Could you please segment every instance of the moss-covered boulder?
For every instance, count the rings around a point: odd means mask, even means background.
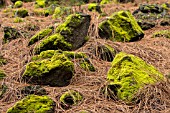
[[[55,103],[50,97],[46,96],[28,95],[30,96],[28,96],[23,99],[19,101],[12,107],[8,109],[7,113],[54,113]]]
[[[90,3],[88,6],[88,10],[91,11],[97,11],[98,13],[102,13],[100,5],[96,3]]]
[[[112,15],[106,20],[100,23],[99,26],[99,34],[101,38],[104,38],[109,39],[113,41],[117,41],[126,42],[136,41],[142,38],[143,38],[144,34],[142,30],[132,15],[129,11],[118,11],[120,12],[116,12]]]
[[[70,90],[61,95],[60,100],[62,108],[67,109],[74,105],[75,105],[79,104],[83,99],[83,97],[79,92],[72,90]]]
[[[14,10],[14,15],[19,17],[24,18],[27,16],[30,16],[28,14],[28,10],[24,8],[22,8]]]
[[[35,53],[40,53],[41,51],[50,50],[59,50],[57,49],[66,50],[73,50],[77,49],[83,45],[88,39],[87,34],[90,23],[90,17],[89,15],[79,14],[71,14],[73,15],[69,15],[64,23],[60,25],[56,28],[56,34],[50,36],[43,40],[42,41],[39,45],[35,47]]]
[[[22,76],[23,80],[24,80],[30,83],[37,84],[45,85],[56,86],[60,86],[60,87],[69,85],[70,81],[74,74],[74,66],[73,62],[72,62],[63,54],[58,53],[58,54],[53,55],[51,58],[41,59],[36,59],[36,60],[31,62],[27,64],[25,71]]]
[[[14,8],[19,8],[23,6],[23,2],[21,1],[17,1],[16,3],[15,1]]]
[[[148,64],[144,61],[138,57],[133,55],[124,53],[125,52],[120,52],[120,53],[116,55],[115,59],[113,60],[112,65],[107,75],[107,79],[109,83],[108,87],[110,92],[109,94],[112,96],[116,96],[117,98],[128,102],[132,100],[139,89],[143,88],[145,85],[149,84],[153,84],[163,79],[163,75],[157,70],[152,65]],[[105,93],[107,93],[106,91]]]
[[[47,95],[47,93],[45,89],[39,85],[29,85],[31,86],[27,86],[21,89],[21,94],[23,94],[25,96],[32,94],[37,95]]]
[[[160,30],[162,31],[155,32],[152,37],[154,38],[159,37],[161,37],[170,38],[170,30]]]
[[[82,14],[72,14],[67,17],[65,22],[57,27],[56,30],[56,32],[61,34],[67,42],[71,43],[72,45],[72,50],[78,49],[80,47],[87,41],[88,41],[88,37],[87,36],[88,30],[90,23],[91,18],[90,15]]]
[[[20,37],[21,35],[18,31],[17,29],[10,27],[4,27],[3,31],[4,29],[4,33],[3,42],[6,43],[12,40]]]
[[[52,33],[53,29],[51,28],[46,28],[48,29],[44,29],[40,31],[30,38],[30,40],[28,44],[29,45],[31,45],[40,40],[48,36]]]

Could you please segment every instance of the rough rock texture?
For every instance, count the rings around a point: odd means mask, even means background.
[[[67,109],[73,105],[77,105],[79,103],[83,100],[83,96],[78,92],[73,90],[70,90],[61,95],[60,100],[61,104],[64,109]]]
[[[53,30],[50,28],[46,28],[48,29],[44,29],[40,31],[30,38],[29,44],[27,45],[32,45],[33,44],[39,40],[40,40],[46,37],[51,34]]]
[[[71,43],[72,44],[72,48],[70,49],[74,50],[77,49],[83,45],[87,40],[88,42],[88,38],[87,36],[88,30],[90,23],[91,18],[90,15],[82,14],[72,14],[67,17],[65,22],[57,27],[56,30],[56,32],[61,34],[67,42]]]
[[[138,90],[148,84],[152,84],[155,83],[160,80],[163,79],[163,75],[159,72],[153,66],[148,64],[140,58],[133,55],[120,52],[119,55],[118,53],[112,63],[112,66],[108,72],[107,77],[109,84],[109,86],[108,86],[111,90],[112,97],[114,95],[116,95],[118,98],[119,99],[127,101],[132,101],[134,94],[137,93]]]
[[[142,38],[143,38],[144,34],[142,30],[139,25],[138,25],[136,21],[129,11],[118,11],[120,12],[116,12],[112,15],[106,20],[100,23],[99,26],[99,34],[101,38],[104,38],[109,39],[113,41],[117,41],[126,42],[136,41]]]
[[[20,37],[21,36],[17,29],[9,27],[4,27],[4,35],[3,42],[6,43],[12,40]]]
[[[14,106],[9,109],[8,109],[7,113],[54,113],[55,103],[52,99],[47,96],[40,96],[34,95],[30,95],[26,97],[20,101],[17,102]]]
[[[72,62],[63,54],[62,54],[59,53],[54,55],[50,58],[48,58],[38,59],[27,64],[26,69],[22,76],[24,80],[25,80],[30,83],[36,84],[40,84],[54,86],[60,86],[60,87],[69,85],[70,81],[74,74],[74,66],[73,62]]]

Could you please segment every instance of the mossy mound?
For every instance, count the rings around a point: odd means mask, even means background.
[[[19,8],[23,6],[23,2],[21,1],[17,1],[16,3],[15,1],[14,8]]]
[[[135,94],[137,93],[139,89],[143,88],[145,85],[149,84],[153,84],[163,79],[163,75],[158,71],[153,66],[148,64],[144,61],[138,57],[133,55],[124,53],[125,52],[120,52],[119,55],[118,53],[112,63],[112,66],[108,72],[107,77],[109,83],[108,88],[109,88],[111,92],[111,96],[117,96],[117,98],[128,102],[133,100]],[[106,91],[105,93],[107,93]]]
[[[142,29],[143,30],[147,30],[152,28],[155,27],[155,23],[151,21],[138,20],[137,22],[138,24]]]
[[[80,65],[80,67],[87,71],[95,71],[95,68],[92,63],[91,63],[86,55],[86,54],[79,52],[64,51],[58,50],[46,50],[48,51],[44,51],[39,54],[41,55],[37,55],[32,58],[33,61],[45,59],[53,57],[55,55],[63,54],[71,60],[74,59],[78,59],[77,61]]]
[[[61,95],[60,99],[61,105],[64,109],[68,109],[69,108],[73,105],[77,105],[78,104],[83,100],[83,96],[78,92],[73,90],[69,90],[71,91],[68,91]]]
[[[3,42],[6,43],[12,40],[20,37],[21,36],[17,29],[9,27],[4,27],[4,33]]]
[[[33,85],[35,86],[29,85],[31,86],[27,86],[22,89],[21,90],[21,94],[23,94],[25,96],[32,94],[37,95],[47,95],[47,94],[46,90],[39,85]]]
[[[132,15],[129,11],[118,11],[120,12],[116,12],[106,20],[100,23],[99,26],[99,34],[101,38],[104,38],[109,39],[113,41],[117,41],[126,42],[136,41],[142,38],[143,38],[144,34],[142,30]]]
[[[60,87],[69,85],[70,81],[74,74],[74,66],[73,62],[72,62],[63,54],[59,54],[59,53],[54,55],[50,58],[42,59],[38,59],[27,64],[26,69],[22,76],[23,80],[25,80],[30,83],[37,84],[47,85],[54,86],[58,86]]]
[[[26,97],[20,101],[19,101],[12,107],[8,109],[7,113],[54,113],[55,103],[52,99],[47,96],[40,96],[34,95],[30,95]]]
[[[40,31],[30,38],[30,40],[28,44],[28,45],[32,45],[33,44],[39,40],[40,40],[46,37],[51,34],[53,30],[51,29],[53,28],[46,28],[48,29],[44,29]]]
[[[71,7],[56,7],[53,15],[53,19],[64,17],[65,17],[71,14],[72,12],[72,11]]]
[[[155,32],[152,37],[156,38],[157,37],[161,37],[170,38],[170,30],[160,30],[162,31]]]
[[[88,10],[91,11],[97,11],[98,13],[102,13],[100,5],[96,3],[90,3],[88,6]]]
[[[71,43],[72,44],[72,48],[70,49],[74,50],[80,48],[84,43],[88,41],[88,37],[87,36],[88,30],[90,23],[91,18],[90,15],[82,14],[72,14],[67,17],[65,22],[57,27],[56,30],[56,32],[61,34],[67,42]]]
[[[27,16],[30,16],[28,14],[28,10],[24,8],[22,8],[14,10],[14,15],[19,17],[24,18]]]
[[[36,0],[35,5],[36,8],[43,8],[47,6],[47,0]]]

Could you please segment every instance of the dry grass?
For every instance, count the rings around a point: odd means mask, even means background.
[[[91,15],[92,15],[91,25],[90,26],[88,35],[90,36],[90,40],[82,47],[75,51],[79,52],[83,52],[89,55],[89,59],[96,68],[96,72],[90,72],[82,70],[76,61],[77,60],[73,60],[75,67],[75,75],[70,85],[65,87],[56,87],[42,86],[47,90],[48,94],[56,103],[56,113],[75,113],[81,110],[86,110],[93,113],[121,113],[119,112],[128,113],[139,113],[137,112],[146,113],[158,113],[162,112],[166,113],[170,112],[170,83],[168,80],[154,85],[147,86],[143,89],[136,95],[137,101],[133,103],[128,104],[121,101],[115,100],[110,99],[101,94],[102,88],[107,84],[106,80],[106,76],[111,64],[110,62],[102,61],[98,57],[94,55],[92,50],[100,44],[107,44],[114,48],[118,51],[122,51],[133,54],[140,57],[148,63],[154,65],[160,71],[165,75],[170,74],[170,40],[165,38],[151,38],[153,32],[157,31],[162,30],[170,29],[170,27],[165,27],[157,26],[149,30],[145,31],[145,36],[142,40],[135,42],[125,43],[117,42],[113,42],[106,40],[101,39],[98,35],[98,23],[105,18],[99,18],[99,14],[92,12],[87,12],[87,6],[83,6],[82,8],[86,8],[82,11]],[[52,16],[46,17],[35,17],[33,16],[25,18],[23,23],[13,23],[12,19],[7,16],[7,17],[0,12],[1,23],[0,32],[0,41],[2,41],[3,33],[3,26],[16,26],[16,28],[22,31],[26,31],[29,33],[28,37],[21,37],[3,45],[0,42],[0,53],[7,59],[8,63],[0,67],[2,69],[6,72],[8,76],[0,84],[5,84],[8,88],[6,93],[4,97],[0,100],[0,112],[3,113],[10,107],[23,97],[20,90],[22,87],[30,85],[21,81],[21,74],[24,70],[25,66],[30,60],[33,55],[30,51],[34,45],[30,47],[27,46],[29,38],[39,30],[51,25],[61,22],[63,20],[51,20]],[[67,91],[72,89],[78,91],[83,94],[84,100],[80,104],[69,109],[65,111],[60,105],[59,98],[63,92]],[[141,3],[137,1],[137,3],[119,4],[110,4],[103,6],[103,10],[108,15],[116,11],[129,8],[130,12],[137,8],[136,4]],[[32,3],[28,3],[23,5],[31,11]],[[158,2],[163,2],[167,0],[159,0]],[[34,30],[30,30],[31,24]],[[150,2],[154,3],[156,1],[152,0]]]

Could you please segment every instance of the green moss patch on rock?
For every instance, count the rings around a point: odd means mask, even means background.
[[[110,96],[116,96],[117,98],[128,102],[132,100],[137,92],[146,85],[149,84],[153,84],[163,79],[163,75],[154,67],[152,65],[148,64],[144,61],[138,57],[133,55],[124,53],[125,52],[120,52],[120,53],[116,55],[115,59],[113,60],[112,65],[107,75],[107,79],[109,83],[109,85],[108,86],[111,92],[110,94],[113,94]]]
[[[46,37],[51,34],[53,30],[50,28],[46,28],[48,29],[44,29],[40,31],[33,36],[31,38],[28,45],[32,45],[33,44],[39,40],[40,40]]]
[[[97,11],[98,13],[102,13],[100,5],[96,3],[90,3],[88,6],[88,10],[91,11]]]
[[[23,6],[23,2],[21,1],[17,1],[16,3],[15,1],[14,8],[19,8]]]
[[[36,0],[35,5],[36,8],[43,8],[47,6],[47,1],[45,0]]]
[[[64,109],[68,109],[69,108],[73,105],[77,105],[78,104],[83,100],[83,96],[78,92],[73,90],[70,90],[61,95],[60,99],[61,105]]]
[[[143,29],[141,30],[147,30],[152,28],[155,27],[155,23],[151,21],[139,20],[137,21],[138,25]]]
[[[69,85],[70,81],[74,74],[74,66],[73,62],[72,62],[63,54],[55,54],[50,58],[39,60],[33,61],[27,64],[26,69],[22,76],[23,80],[25,80],[30,83],[37,84],[47,85],[54,86],[65,86]]]
[[[142,38],[143,38],[144,34],[142,30],[132,15],[129,11],[118,11],[120,12],[116,12],[106,20],[100,23],[99,26],[99,34],[101,38],[104,38],[109,39],[113,41],[117,41],[126,42],[136,41]]]
[[[55,103],[52,99],[47,96],[40,96],[34,95],[30,95],[28,96],[23,99],[19,101],[12,107],[8,109],[7,113],[54,113]]]
[[[20,37],[21,36],[17,29],[10,27],[4,27],[4,33],[3,42],[6,43],[12,40]]]
[[[156,38],[157,37],[161,37],[170,38],[170,30],[160,30],[162,31],[155,32],[152,37]]]
[[[25,18],[26,16],[30,16],[28,14],[28,10],[24,8],[20,8],[20,9],[13,10],[15,11],[13,12],[15,16],[22,17],[20,18]]]

